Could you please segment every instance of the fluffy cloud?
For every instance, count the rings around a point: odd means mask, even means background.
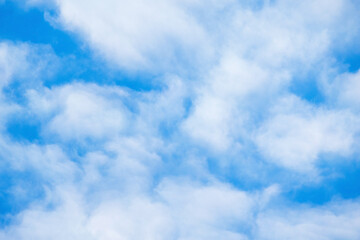
[[[30,90],[28,94],[30,105],[34,112],[39,114],[40,117],[46,120],[46,116],[51,117],[47,127],[49,131],[55,133],[65,140],[73,139],[80,140],[87,137],[100,138],[118,133],[125,128],[128,114],[120,99],[127,94],[120,89],[116,89],[102,88],[96,85],[88,85],[76,84],[72,85],[64,86],[53,89],[45,89],[40,93],[34,90]]]
[[[271,71],[260,67],[255,63],[240,58],[234,54],[228,53],[222,57],[219,65],[214,68],[204,82],[201,82],[201,86],[196,92],[193,106],[190,114],[183,124],[184,131],[197,141],[204,143],[214,149],[221,150],[225,150],[235,143],[233,141],[246,133],[244,128],[247,124],[251,113],[248,108],[258,106],[260,107],[254,99],[258,97],[258,101],[263,101],[267,96],[277,91],[284,81],[287,81],[289,75],[280,73],[271,75],[272,86],[268,87],[266,84],[270,79],[270,75]]]
[[[57,206],[53,209],[47,209],[37,206],[24,212],[18,216],[19,224],[8,228],[1,232],[1,236],[7,239],[47,239],[53,236],[57,239],[88,239],[101,240],[118,238],[119,239],[167,239],[171,238],[184,239],[217,239],[224,236],[228,239],[248,239],[241,231],[251,226],[247,222],[255,202],[255,197],[229,187],[217,184],[206,186],[202,186],[195,183],[182,183],[170,181],[166,181],[160,184],[154,197],[143,195],[122,197],[112,194],[110,199],[104,198],[99,203],[88,201],[73,189],[65,187],[58,189],[54,199],[59,199]],[[234,226],[229,229],[229,225]]]
[[[42,80],[45,80],[52,76],[57,71],[59,60],[54,54],[52,50],[49,46],[23,43],[16,43],[8,41],[0,41],[0,110],[1,108],[0,119],[1,125],[5,124],[8,121],[12,114],[20,112],[22,108],[17,104],[16,99],[14,102],[14,95],[20,95],[17,97],[21,97],[26,88],[38,86],[42,84]]]
[[[345,15],[351,12],[351,2],[335,0],[328,4],[322,1],[311,2],[306,0],[298,6],[287,1],[281,1],[265,4],[252,11],[246,7],[232,4],[235,10],[229,13],[230,17],[225,19],[229,22],[223,26],[225,37],[222,42],[216,42],[217,46],[221,46],[221,52],[217,63],[212,66],[208,73],[204,74],[195,89],[194,100],[190,115],[183,125],[184,131],[196,142],[214,149],[223,151],[251,138],[251,132],[257,124],[255,120],[262,116],[272,104],[277,104],[276,100],[278,96],[288,91],[289,86],[302,85],[303,78],[316,77],[311,74],[317,67],[331,64],[329,57],[339,44],[338,40],[339,32],[338,23],[350,28],[355,27],[352,22],[357,19],[356,15]],[[328,9],[329,15],[324,16],[316,10],[319,6]],[[353,39],[355,30],[344,33],[349,39]]]
[[[323,83],[324,87],[324,90],[330,99],[338,105],[344,108],[348,108],[353,110],[353,111],[357,112],[360,106],[360,94],[359,90],[360,80],[360,73],[359,71],[355,73],[345,73],[340,75],[335,78],[328,79]]]
[[[213,183],[203,187],[199,183],[184,181],[179,179],[175,181],[168,179],[158,185],[156,194],[151,197],[149,195],[123,196],[119,193],[107,194],[103,192],[101,198],[86,198],[77,190],[67,187],[60,187],[52,195],[51,201],[56,201],[56,206],[52,208],[45,208],[40,205],[35,205],[18,216],[16,225],[9,226],[0,232],[0,236],[6,239],[46,239],[50,238],[59,239],[85,239],[104,240],[117,238],[122,239],[167,239],[171,238],[182,239],[217,239],[225,237],[229,239],[286,239],[336,239],[340,238],[357,239],[360,234],[358,230],[359,221],[358,214],[360,208],[357,201],[336,201],[321,207],[300,206],[275,207],[268,209],[266,197],[274,189],[268,189],[258,195],[239,191],[225,185]]]
[[[320,0],[316,1],[304,1],[300,4],[295,4],[288,1],[277,1],[273,3],[261,2],[251,3],[247,1],[240,3],[231,0],[225,1],[171,1],[158,0],[151,3],[140,0],[129,2],[109,0],[105,2],[85,1],[55,1],[57,6],[58,14],[56,21],[64,28],[73,32],[79,33],[90,46],[106,58],[117,65],[129,69],[152,69],[166,66],[167,71],[177,69],[173,64],[195,64],[199,67],[207,66],[207,63],[216,62],[216,57],[225,50],[238,51],[243,55],[265,64],[273,66],[279,66],[300,61],[306,67],[311,67],[311,62],[322,59],[323,54],[327,53],[330,47],[335,47],[334,42],[339,45],[337,38],[339,33],[351,40],[350,34],[354,32],[356,14],[351,1],[339,0],[332,0],[331,3]],[[323,9],[326,15],[317,9]],[[350,27],[354,31],[348,31]]]
[[[7,160],[2,162],[9,170],[11,169],[17,171],[35,171],[37,175],[42,175],[45,181],[55,182],[71,180],[77,169],[74,163],[68,159],[68,158],[60,148],[54,145],[40,146],[33,144],[25,145],[27,144],[18,144],[1,138],[1,158]]]
[[[33,83],[39,80],[50,76],[56,71],[58,59],[54,54],[49,46],[41,45],[34,45],[23,43],[17,43],[2,41],[0,44],[0,86],[3,87],[10,83],[12,80],[20,79],[24,81],[28,81],[30,83],[23,83],[26,84]]]
[[[355,133],[359,131],[358,126],[359,119],[354,116],[349,112],[345,111],[329,110],[319,108],[315,108],[308,104],[303,102],[295,97],[291,96],[280,100],[280,101],[272,111],[272,116],[260,128],[257,136],[256,141],[265,158],[287,168],[299,171],[310,171],[314,170],[315,161],[319,159],[322,154],[336,154],[345,156],[351,154],[353,145],[355,140]]]
[[[57,21],[67,29],[81,34],[84,38],[99,53],[115,63],[116,65],[130,69],[153,69],[159,65],[172,66],[165,61],[176,62],[179,56],[178,53],[180,49],[190,54],[191,49],[198,52],[208,40],[204,31],[192,14],[187,11],[193,4],[189,2],[156,0],[150,3],[146,1],[138,0],[129,2],[127,1],[114,1],[110,0],[105,2],[89,1],[56,1],[59,11],[59,15]],[[185,54],[184,59],[191,57]]]
[[[259,215],[257,222],[259,229],[256,239],[295,239],[293,240],[308,239],[310,240],[315,239],[350,239],[358,239],[360,235],[359,227],[360,225],[359,212],[360,210],[358,201],[350,202],[335,202],[326,206],[317,208],[313,207],[300,207],[300,209],[296,209],[292,208],[266,212]]]

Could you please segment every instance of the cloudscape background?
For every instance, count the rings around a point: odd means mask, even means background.
[[[0,240],[7,240],[220,240],[339,240],[360,240],[360,2],[356,0],[153,0],[1,0],[0,8]]]

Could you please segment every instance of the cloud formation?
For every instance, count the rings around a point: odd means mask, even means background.
[[[359,55],[348,56],[352,49],[358,49],[360,5],[351,0],[307,0],[297,3],[288,0],[266,1],[163,1],[82,1],[55,0],[50,2],[38,1],[19,1],[32,11],[44,13],[44,22],[73,38],[78,51],[68,56],[57,56],[51,45],[10,40],[0,41],[0,176],[6,184],[0,185],[1,199],[10,207],[0,212],[1,225],[0,239],[80,239],[102,240],[125,239],[260,239],[359,239],[359,192],[353,192],[350,196],[336,192],[323,202],[310,194],[303,200],[296,197],[310,185],[323,194],[329,181],[335,181],[350,171],[358,171],[360,84],[359,70],[350,72],[348,65],[356,64],[348,60]],[[73,58],[76,64],[80,52],[89,57],[94,70],[82,75],[61,75],[62,71],[72,71],[66,60]],[[149,90],[138,87],[148,81]],[[356,184],[349,177],[347,184]]]

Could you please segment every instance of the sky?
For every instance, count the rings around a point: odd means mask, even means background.
[[[302,240],[360,240],[360,2],[356,0],[135,0],[0,0],[0,240]]]

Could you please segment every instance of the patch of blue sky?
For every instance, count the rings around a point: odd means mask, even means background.
[[[358,39],[360,35],[360,27],[358,24],[354,24],[352,30],[353,37],[352,35],[353,40],[349,41],[349,39],[342,39],[340,36],[339,42],[339,46],[336,46],[334,50],[333,48],[332,55],[336,62],[336,66],[340,72],[349,72],[353,73],[358,71],[360,68],[360,46],[358,40]],[[357,1],[353,1],[354,6],[358,6],[359,8],[359,4]]]
[[[318,78],[321,77],[316,73],[308,73],[310,74],[305,74],[305,76],[295,76],[289,87],[289,91],[299,97],[303,99],[312,104],[318,105],[323,104],[325,103],[326,99],[323,92],[320,87],[319,84]]]
[[[347,49],[345,52],[341,53],[340,53],[336,56],[340,63],[342,63],[348,72],[354,73],[360,70],[360,47],[359,47],[355,45]]]
[[[59,56],[65,56],[81,50],[76,40],[65,32],[54,28],[44,19],[44,12],[37,8],[23,9],[20,5],[13,1],[6,1],[4,4],[0,5],[0,39],[5,40],[28,42],[35,44],[49,44]]]
[[[315,105],[321,105],[327,104],[326,96],[322,88],[321,83],[322,74],[329,74],[329,68],[332,68],[332,74],[328,77],[335,78],[337,74],[341,75],[340,74],[348,72],[353,73],[357,72],[360,68],[360,47],[355,45],[351,45],[344,49],[335,51],[331,57],[329,55],[330,63],[319,63],[318,66],[314,66],[313,69],[308,72],[300,72],[294,75],[288,90],[292,93],[309,102]]]
[[[294,171],[269,163],[267,159],[258,154],[255,146],[249,146],[243,151],[247,154],[238,154],[233,156],[211,157],[206,158],[207,154],[204,155],[205,161],[209,170],[219,181],[228,183],[238,189],[248,191],[254,191],[263,189],[273,184],[278,184],[283,187],[284,194],[284,198],[295,203],[304,203],[314,205],[322,205],[338,199],[356,199],[360,197],[360,163],[359,158],[355,155],[345,157],[326,155],[321,155],[317,167],[319,171],[316,178],[307,182],[302,178],[308,173],[301,173]]]
[[[23,210],[28,208],[31,204],[44,198],[45,190],[46,183],[41,179],[37,175],[37,174],[31,171],[15,171],[8,169],[3,166],[0,175],[0,228],[1,228],[10,224],[12,219],[9,217],[15,215]]]
[[[314,205],[323,205],[327,203],[341,199],[349,200],[350,199],[356,199],[360,197],[360,185],[358,184],[360,181],[360,161],[354,156],[352,159],[336,157],[337,163],[333,164],[329,163],[323,164],[319,168],[321,171],[321,180],[318,182],[311,182],[304,184],[294,185],[293,188],[289,188],[284,195],[289,201]]]
[[[8,132],[11,139],[15,141],[19,141],[36,143],[40,143],[42,142],[41,133],[41,123],[37,121],[31,120],[33,119],[16,118],[12,118],[6,125],[7,131]]]

